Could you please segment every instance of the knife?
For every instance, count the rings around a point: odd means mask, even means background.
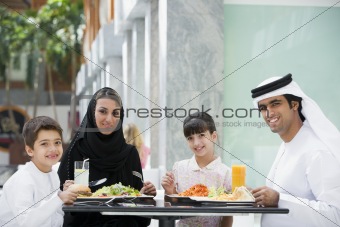
[[[103,183],[107,180],[107,178],[103,178],[101,179],[89,182],[89,184],[87,184],[91,187],[99,185]]]

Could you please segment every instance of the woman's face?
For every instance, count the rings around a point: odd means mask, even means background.
[[[97,126],[99,130],[102,134],[108,135],[115,131],[120,119],[120,110],[121,108],[116,101],[109,98],[102,98],[97,100],[96,104],[95,113],[95,121]]]

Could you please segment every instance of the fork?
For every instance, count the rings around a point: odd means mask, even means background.
[[[137,177],[140,178],[140,179],[144,185],[144,182],[142,174],[136,171],[132,171],[132,174]]]

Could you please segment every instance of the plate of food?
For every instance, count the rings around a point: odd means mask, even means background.
[[[227,194],[228,193],[223,193],[215,197],[212,197],[213,200],[217,200],[239,202],[255,202],[255,199],[251,192],[244,186],[240,186],[242,187],[236,187],[233,193]]]
[[[254,203],[254,201],[249,201],[251,200],[247,201],[233,200],[217,200],[207,197],[189,197],[190,199],[198,202],[215,203],[234,203],[241,204],[246,203],[246,204],[250,203]]]
[[[209,189],[205,185],[201,184],[195,184],[186,190],[182,192],[177,194],[173,194],[167,195],[168,197],[175,198],[183,199],[184,198],[189,198],[193,196],[196,197],[207,197],[209,193]]]
[[[77,200],[101,200],[106,201],[104,200],[125,199],[131,199],[140,198],[138,199],[147,198],[152,198],[155,196],[146,195],[142,194],[136,189],[130,186],[125,186],[120,183],[119,183],[108,186],[104,186],[96,191],[92,193],[90,188],[89,187],[85,185],[75,184],[69,186],[69,189],[77,193],[77,195],[78,193]]]
[[[193,200],[201,202],[218,203],[225,203],[232,204],[230,203],[241,204],[246,204],[251,203],[252,205],[255,201],[255,199],[251,193],[246,187],[242,186],[240,187],[235,188],[234,193],[229,193],[222,191],[218,189],[214,191],[214,188],[210,189],[210,192],[208,197],[204,197],[190,196],[189,198]]]
[[[244,186],[236,188],[233,193],[227,191],[222,187],[217,188],[213,187],[207,188],[205,185],[199,184],[194,185],[181,193],[177,194],[165,195],[168,197],[174,202],[188,202],[192,201],[197,202],[208,204],[214,203],[227,204],[251,204],[251,205],[255,203],[255,199],[249,190]]]
[[[186,190],[180,193],[176,194],[165,195],[167,201],[169,201],[175,203],[189,203],[196,202],[190,199],[191,196],[200,197],[204,197],[208,196],[208,189],[205,185],[201,184],[195,184]]]
[[[96,197],[96,196],[81,197],[77,197],[77,200],[99,200],[104,201],[109,200],[113,201],[114,200],[120,200],[124,199],[126,200],[143,199],[153,199],[154,197],[155,196],[145,195],[143,194],[139,196],[130,196],[126,195],[118,196],[100,196]]]

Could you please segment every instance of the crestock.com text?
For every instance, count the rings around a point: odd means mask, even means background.
[[[211,108],[205,108],[203,104],[200,108],[191,108],[187,109],[183,108],[171,108],[167,107],[163,108],[153,108],[149,109],[145,108],[126,108],[125,114],[127,118],[136,116],[139,118],[164,118],[162,117],[171,118],[173,117],[178,118],[184,118],[194,113],[199,111],[201,112],[205,112],[211,115],[215,118],[261,118],[261,114],[257,108],[225,108],[221,110],[220,114],[213,115]]]

